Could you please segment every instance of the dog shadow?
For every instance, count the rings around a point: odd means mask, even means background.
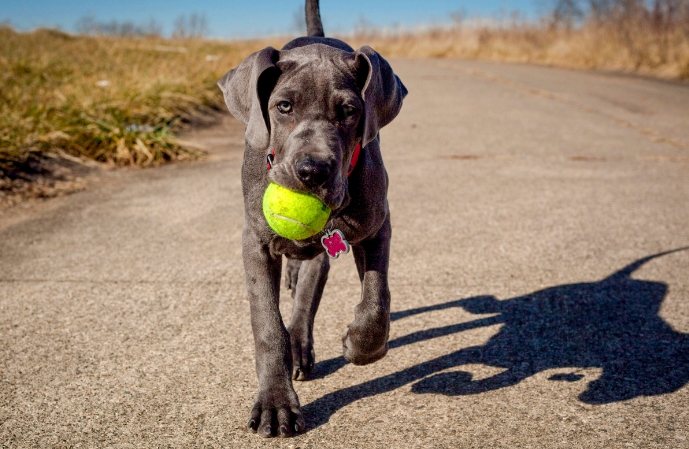
[[[514,385],[538,372],[555,368],[601,368],[602,375],[590,383],[578,399],[587,404],[605,404],[638,397],[664,394],[676,391],[689,382],[689,335],[675,331],[657,314],[669,287],[661,282],[631,279],[631,274],[650,260],[670,253],[689,249],[686,247],[642,258],[598,282],[570,284],[553,287],[515,298],[499,300],[492,296],[473,297],[390,314],[393,321],[422,313],[459,307],[476,314],[497,314],[491,317],[417,332],[389,341],[390,349],[471,329],[500,324],[500,330],[482,346],[467,347],[391,374],[327,394],[303,407],[310,429],[325,424],[336,411],[360,399],[391,391],[411,383],[411,392],[442,394],[450,396],[477,394]],[[471,373],[460,371],[440,372],[467,364],[481,364],[504,369],[498,375],[473,381]],[[321,378],[333,373],[347,363],[342,356],[317,363],[313,373],[315,378]],[[580,373],[552,375],[548,380],[574,382],[584,378]]]

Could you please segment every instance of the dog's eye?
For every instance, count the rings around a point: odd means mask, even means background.
[[[352,106],[348,105],[343,105],[342,108],[342,114],[344,118],[347,118],[355,114],[356,110],[356,108]]]
[[[277,104],[277,107],[278,111],[284,114],[290,113],[292,110],[292,105],[290,102],[286,101],[282,101]]]

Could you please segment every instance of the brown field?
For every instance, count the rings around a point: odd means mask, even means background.
[[[12,205],[28,197],[51,197],[83,188],[79,175],[85,165],[119,166],[124,165],[149,166],[171,161],[197,158],[203,152],[176,138],[176,134],[189,125],[211,123],[217,118],[217,111],[225,109],[222,97],[215,83],[228,69],[237,65],[245,56],[272,42],[221,42],[196,39],[174,40],[152,37],[73,36],[59,31],[42,29],[27,33],[19,33],[6,26],[0,28],[0,205]]]
[[[0,28],[0,97],[0,169],[9,169],[14,162],[26,160],[36,153],[56,152],[113,164],[149,165],[171,160],[192,157],[198,152],[179,143],[173,135],[187,123],[209,121],[214,112],[223,108],[222,98],[215,84],[219,77],[249,54],[263,47],[266,43],[250,42],[225,43],[199,40],[167,40],[160,38],[142,38],[75,36],[52,30],[39,30],[29,33],[17,33],[8,27]]]
[[[655,40],[653,34],[636,33],[629,36],[629,40],[606,28],[591,27],[580,30],[571,31],[524,25],[507,29],[439,29],[418,33],[400,34],[393,36],[385,36],[374,33],[350,39],[350,42],[367,43],[388,57],[470,58],[476,59],[543,64],[563,67],[639,74],[668,79],[689,80],[689,33],[677,33],[670,37],[669,41]]]
[[[482,26],[458,23],[450,27],[438,27],[419,32],[383,33],[376,31],[362,32],[349,42],[358,45],[367,43],[388,57],[472,58],[476,59],[544,64],[570,68],[633,73],[675,80],[689,80],[689,0],[656,0],[651,10],[634,0],[614,0],[610,3],[619,5],[601,13],[591,15],[578,24],[554,17],[544,17],[537,23],[521,21],[517,18],[511,21]]]

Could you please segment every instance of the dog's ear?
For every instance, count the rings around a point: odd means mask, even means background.
[[[366,146],[370,142],[375,139],[380,129],[392,121],[398,114],[402,106],[403,100],[408,91],[401,81],[393,72],[387,61],[369,46],[363,46],[355,52],[355,69],[362,92],[362,97],[364,101],[364,120],[362,141],[362,146]]]
[[[231,114],[245,125],[245,137],[251,148],[258,150],[265,150],[269,145],[270,124],[267,112],[267,102],[279,74],[275,64],[279,58],[279,51],[272,47],[268,47],[249,56],[236,68],[230,71],[217,83],[223,93],[225,102]]]

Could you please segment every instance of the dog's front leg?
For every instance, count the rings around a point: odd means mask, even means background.
[[[266,246],[262,245],[249,229],[245,229],[243,237],[243,256],[247,287],[251,312],[251,321],[255,346],[256,367],[259,385],[255,403],[251,411],[248,428],[266,437],[275,435],[286,436],[302,431],[305,427],[298,399],[292,384],[292,360],[290,342],[290,337],[283,323],[279,309],[279,285],[281,270],[281,258],[271,256]]]
[[[355,320],[349,325],[346,333],[343,337],[343,354],[346,359],[356,365],[363,365],[372,363],[384,357],[388,350],[388,342],[390,319],[390,295],[387,278],[391,232],[389,213],[383,225],[376,235],[353,246],[354,256],[362,285],[362,300],[355,308]]]
[[[313,347],[313,329],[315,316],[319,306],[330,267],[329,258],[324,251],[313,259],[301,262],[296,286],[292,287],[295,291],[293,309],[289,330],[292,345],[293,375],[293,380],[307,380],[314,366],[315,360],[315,353]]]

